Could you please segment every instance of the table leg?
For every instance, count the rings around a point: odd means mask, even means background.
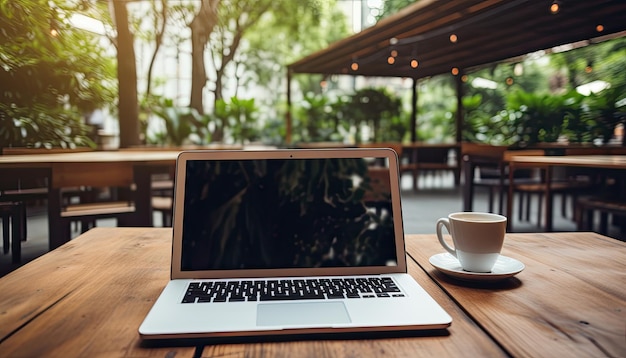
[[[134,181],[136,185],[135,200],[135,210],[136,210],[133,221],[133,226],[148,227],[153,226],[151,196],[151,182],[152,168],[144,165],[134,165]]]
[[[507,229],[507,232],[513,232],[513,227],[512,220],[513,222],[512,210],[514,198],[514,174],[515,168],[512,162],[509,165],[509,178],[508,192],[506,204]]]
[[[62,204],[61,201],[61,192],[60,188],[54,188],[50,187],[48,193],[48,218],[49,240],[49,250],[51,251],[59,247],[69,241],[71,238],[70,226],[63,223],[61,217]]]
[[[464,186],[463,189],[463,211],[472,211],[473,204],[474,186],[474,173],[475,167],[471,160],[468,156],[464,156],[463,159]]]
[[[545,225],[545,231],[550,233],[553,229],[553,217],[552,213],[553,209],[553,196],[551,192],[552,190],[551,185],[552,169],[551,165],[545,168],[546,173],[545,176],[545,191],[544,195],[545,205],[545,211],[544,215]]]

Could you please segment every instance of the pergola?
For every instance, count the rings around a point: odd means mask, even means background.
[[[451,1],[421,0],[380,21],[376,25],[335,43],[288,66],[288,106],[291,104],[291,79],[294,74],[301,73],[329,75],[338,74],[361,76],[403,77],[413,79],[413,108],[412,141],[416,135],[416,85],[418,79],[445,73],[453,73],[457,79],[457,105],[462,108],[462,75],[487,64],[508,60],[513,61],[524,55],[541,50],[551,51],[559,45],[563,51],[626,35],[626,0],[457,0]],[[462,110],[457,110],[457,141],[461,141]],[[291,141],[291,114],[287,114],[287,142]]]

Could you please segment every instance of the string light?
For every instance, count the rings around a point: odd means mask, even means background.
[[[395,62],[395,57],[391,56],[389,56],[387,60],[387,61],[389,65],[393,65]]]
[[[351,65],[350,67],[352,70],[353,71],[357,71],[359,67],[358,63],[355,60]]]
[[[557,14],[560,10],[560,6],[559,2],[555,0],[556,1],[553,1],[550,7],[550,13],[553,14]]]
[[[461,77],[461,81],[464,83],[466,83],[468,80],[468,76],[466,75],[464,75]]]
[[[398,51],[396,50],[392,50],[391,53],[391,57],[395,57],[394,58],[398,56]]]
[[[451,34],[449,37],[450,42],[452,43],[456,43],[458,39],[457,35],[455,34]]]
[[[604,26],[602,24],[598,24],[596,27],[596,31],[599,32],[603,32],[604,30]]]
[[[451,73],[455,76],[459,74],[459,69],[457,67],[453,67],[455,68],[452,68]]]
[[[507,79],[506,77],[505,83],[509,86],[511,86],[514,82],[513,78],[512,77],[508,77]]]
[[[416,69],[419,65],[419,63],[417,59],[412,59],[410,63],[411,68]]]

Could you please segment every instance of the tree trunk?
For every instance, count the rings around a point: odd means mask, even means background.
[[[150,98],[151,92],[152,76],[157,55],[160,49],[163,42],[163,38],[165,31],[167,23],[168,6],[166,0],[161,0],[161,21],[160,26],[158,30],[155,35],[155,48],[150,61],[146,83],[146,92],[145,94],[146,98]],[[154,25],[157,26],[158,22],[158,18],[155,14],[155,21]],[[152,10],[156,12],[156,8]]]
[[[119,113],[120,141],[120,147],[124,148],[141,144],[140,135],[137,84],[136,63],[134,49],[133,37],[130,31],[128,21],[128,14],[126,6],[126,2],[118,1],[111,1],[114,12],[114,16],[117,32],[117,70],[119,89],[118,109]]]
[[[203,95],[203,90],[207,81],[207,76],[204,61],[204,50],[213,29],[217,22],[217,8],[220,0],[202,0],[200,9],[190,24],[192,43],[192,77],[190,101],[190,107],[195,109],[199,114],[204,114]]]

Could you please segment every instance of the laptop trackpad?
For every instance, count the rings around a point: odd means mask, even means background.
[[[257,307],[257,326],[305,325],[314,324],[316,325],[323,324],[332,325],[350,323],[350,318],[343,302],[291,302],[287,303],[279,303],[259,304]]]

